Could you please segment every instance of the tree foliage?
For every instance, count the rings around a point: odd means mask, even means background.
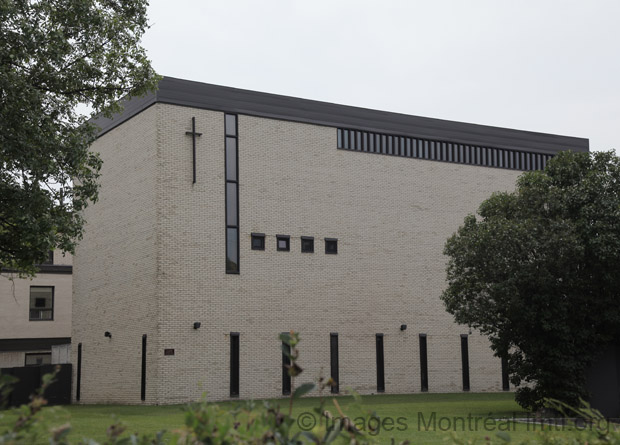
[[[517,401],[526,408],[538,408],[546,396],[577,406],[579,397],[588,397],[585,387],[586,371],[601,349],[618,337],[620,326],[620,305],[618,299],[620,288],[620,159],[612,153],[577,153],[563,152],[554,157],[544,170],[525,173],[518,178],[515,192],[495,193],[480,205],[478,216],[468,215],[462,227],[447,241],[444,252],[449,258],[447,270],[448,286],[442,296],[445,306],[458,323],[470,325],[489,337],[496,355],[507,357],[512,384],[521,385],[517,390]]]
[[[146,15],[147,0],[0,0],[0,267],[18,270],[23,276],[35,273],[34,265],[45,260],[50,249],[72,252],[81,235],[84,222],[80,212],[90,203],[97,199],[97,179],[101,165],[100,157],[88,150],[95,137],[96,130],[76,108],[81,104],[94,112],[109,115],[120,110],[118,99],[126,95],[141,95],[154,88],[158,79],[138,41],[148,27]]]

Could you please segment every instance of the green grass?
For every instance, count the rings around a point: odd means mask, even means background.
[[[516,403],[512,393],[459,393],[453,394],[380,395],[362,396],[362,406],[358,406],[351,397],[341,397],[337,399],[343,410],[354,422],[369,411],[374,411],[382,423],[376,436],[378,443],[390,444],[393,437],[397,441],[408,439],[414,443],[433,444],[444,444],[454,429],[461,438],[475,438],[494,437],[500,424],[490,422],[485,430],[484,420],[527,415]],[[72,428],[69,438],[73,441],[86,437],[100,441],[104,439],[106,428],[119,419],[126,425],[128,433],[148,434],[163,430],[172,431],[181,427],[184,423],[183,406],[70,405],[65,407],[49,408],[44,409],[44,416],[50,428],[70,421]],[[301,422],[313,422],[307,413],[313,413],[312,409],[318,405],[317,398],[305,398],[295,402],[293,414]],[[510,429],[509,433],[513,439],[523,439],[533,434],[532,427],[522,424],[503,422],[502,427]],[[16,415],[12,410],[0,411],[0,432],[4,431],[15,421]],[[436,430],[426,431],[424,424],[431,422],[435,412]],[[280,399],[275,403],[280,403],[284,411],[288,409],[288,400]],[[326,409],[338,415],[329,397]],[[219,405],[228,409],[236,406],[234,402],[226,402]]]

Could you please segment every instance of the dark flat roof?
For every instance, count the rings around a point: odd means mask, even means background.
[[[112,119],[99,118],[94,121],[101,128],[101,135],[155,103],[163,103],[195,108],[212,110],[333,127],[337,127],[481,146],[522,150],[551,154],[562,150],[589,151],[589,139],[480,125],[408,115],[329,103],[215,85],[167,77],[160,82],[158,91],[141,98],[133,98],[126,102],[124,111]]]

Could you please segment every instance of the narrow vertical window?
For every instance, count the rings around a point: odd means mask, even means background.
[[[337,129],[337,147],[339,148],[343,148],[343,130],[341,129]]]
[[[405,156],[408,157],[412,157],[412,149],[411,151],[412,140],[409,138],[407,138],[406,141],[406,151]]]
[[[376,354],[377,376],[377,392],[381,393],[385,391],[384,364],[384,339],[383,334],[376,334]]]
[[[502,355],[501,362],[502,386],[502,390],[505,391],[509,391],[510,389],[509,381],[508,362],[506,357]]]
[[[282,341],[282,347],[283,351],[282,356],[282,395],[290,395],[291,391],[291,377],[289,373],[290,359],[284,352],[285,349],[290,355],[290,347],[291,346]]]
[[[239,333],[231,332],[230,335],[230,397],[239,397],[239,374],[240,362]]]
[[[349,130],[343,130],[343,148],[345,149],[349,149]]]
[[[238,132],[237,115],[225,114],[225,205],[226,209],[225,213],[226,225],[226,273],[231,274],[239,274],[239,214],[238,165]]]
[[[468,344],[468,334],[461,334],[461,349],[462,369],[463,391],[469,391],[470,389],[469,361]]]
[[[421,391],[426,393],[428,390],[428,372],[427,349],[427,338],[426,334],[419,334],[419,349],[420,359]]]
[[[330,375],[332,379],[335,383],[331,388],[331,393],[339,393],[339,365],[338,342],[338,333],[330,333]]]
[[[142,349],[141,372],[141,400],[145,402],[146,392],[146,365],[147,343],[147,336],[145,333],[142,337]]]
[[[76,400],[80,402],[81,392],[81,379],[82,357],[82,343],[78,343],[77,354],[77,362],[76,381],[77,379],[76,386]]]
[[[386,154],[387,152],[387,138],[385,135],[381,135],[381,153]]]

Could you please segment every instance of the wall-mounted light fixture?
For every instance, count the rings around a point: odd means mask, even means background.
[[[201,323],[199,322],[194,322],[193,324],[193,328],[195,329],[199,329],[201,327]]]
[[[405,331],[407,329],[407,325],[405,324],[401,324],[400,329],[401,331]]]
[[[108,331],[105,331],[104,336],[110,338],[110,339],[112,338],[112,334]]]

